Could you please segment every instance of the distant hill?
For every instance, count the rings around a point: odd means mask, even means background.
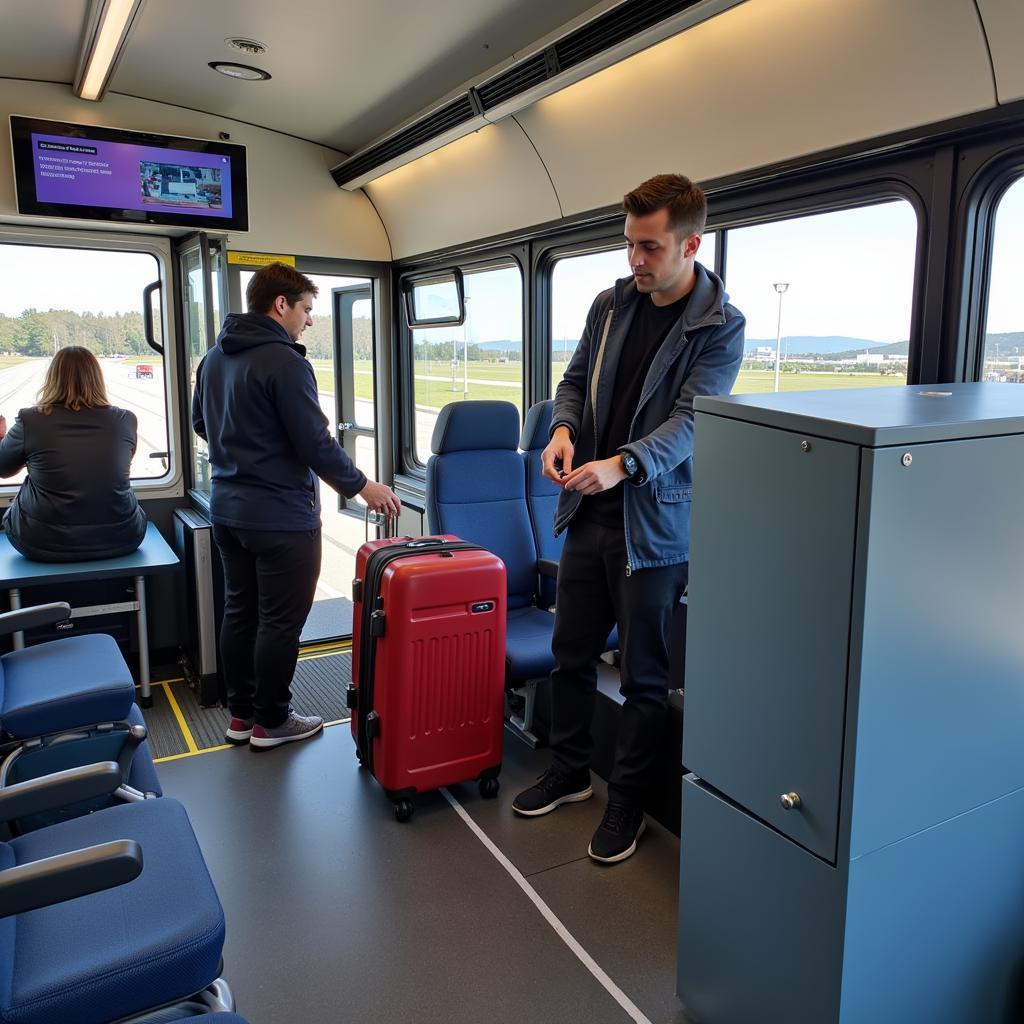
[[[781,340],[782,353],[790,355],[830,355],[853,351],[862,353],[866,350],[887,347],[886,343],[845,336],[783,336]],[[748,353],[760,347],[775,347],[775,338],[769,339],[745,339],[745,351]]]

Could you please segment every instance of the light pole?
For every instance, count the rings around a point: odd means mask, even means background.
[[[778,392],[779,388],[781,335],[781,322],[782,300],[783,295],[789,287],[789,283],[780,282],[772,284],[778,295],[778,308],[777,331],[774,380],[774,392]]]
[[[471,330],[470,323],[470,299],[468,296],[464,299],[465,307],[464,334],[463,359],[463,400],[468,399],[468,343]]]

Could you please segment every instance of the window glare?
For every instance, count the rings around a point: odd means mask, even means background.
[[[1024,383],[1024,305],[1021,298],[1021,282],[1024,278],[1024,177],[1010,187],[999,202],[996,212],[983,360],[982,380]]]
[[[430,443],[434,425],[441,408],[455,401],[470,400],[502,400],[514,403],[522,416],[523,386],[522,341],[522,274],[517,264],[476,271],[464,270],[466,317],[463,326],[413,329],[412,335],[415,417],[414,448],[417,461],[425,463],[430,454]]]

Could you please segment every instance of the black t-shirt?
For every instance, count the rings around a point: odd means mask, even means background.
[[[647,374],[654,359],[670,331],[684,313],[689,298],[689,294],[666,306],[658,306],[647,296],[641,296],[617,367],[613,390],[614,399],[610,416],[596,446],[596,459],[609,459],[628,443],[630,428],[637,409]],[[623,526],[623,482],[610,490],[585,498],[579,513],[608,526]]]

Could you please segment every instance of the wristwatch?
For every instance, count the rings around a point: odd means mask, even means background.
[[[630,452],[621,452],[620,457],[623,468],[626,472],[627,478],[633,479],[638,475],[640,468],[637,460]]]

